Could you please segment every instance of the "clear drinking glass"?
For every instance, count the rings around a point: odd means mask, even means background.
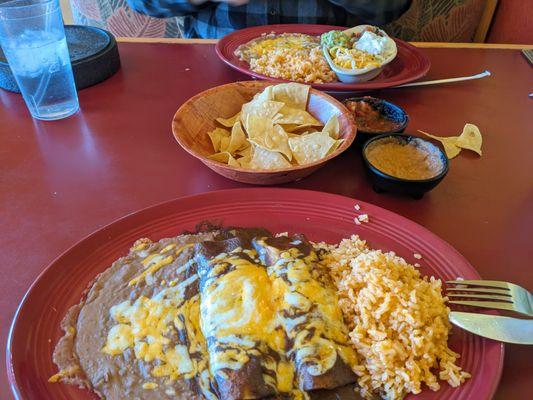
[[[0,43],[32,117],[44,120],[53,120],[66,117],[76,112],[79,107],[69,54],[65,36],[61,12],[58,0],[14,0],[0,4]]]

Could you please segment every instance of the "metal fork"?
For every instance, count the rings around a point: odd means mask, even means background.
[[[529,61],[530,65],[533,65],[533,50],[529,49],[524,49],[523,48],[522,53],[526,58]]]
[[[493,309],[497,309],[513,311],[533,318],[533,295],[523,288],[515,284],[501,281],[481,280],[455,280],[445,282],[449,285],[458,285],[454,287],[448,287],[446,296],[450,299],[449,303],[453,304],[470,306]],[[457,299],[467,299],[465,300],[455,300]]]

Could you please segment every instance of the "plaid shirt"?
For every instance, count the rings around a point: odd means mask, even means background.
[[[127,0],[130,6],[135,10],[141,13],[160,18],[180,16],[185,16],[185,33],[186,37],[219,38],[235,30],[251,26],[291,23],[310,24],[323,24],[343,26],[352,26],[364,23],[376,25],[382,25],[392,21],[397,18],[409,8],[412,0],[252,0],[245,5],[236,7],[231,6],[224,2],[213,2],[209,1],[197,6],[193,5],[186,0]]]

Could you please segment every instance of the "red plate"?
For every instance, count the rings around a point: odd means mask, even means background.
[[[47,379],[57,371],[52,362],[52,351],[61,334],[59,323],[69,307],[79,302],[84,290],[97,274],[108,268],[113,261],[127,253],[129,248],[136,239],[147,236],[153,240],[180,234],[183,230],[194,230],[197,223],[208,220],[229,225],[266,227],[274,232],[303,232],[313,241],[335,242],[354,233],[360,234],[371,246],[394,251],[410,262],[420,261],[422,273],[434,275],[442,279],[451,279],[460,276],[469,279],[478,279],[479,275],[465,259],[448,244],[424,228],[398,215],[373,205],[349,198],[320,192],[267,188],[217,191],[173,200],[129,215],[114,222],[80,241],[56,259],[37,279],[30,288],[19,307],[10,331],[7,350],[7,368],[10,382],[16,397],[23,399],[96,399],[95,395],[71,386],[47,383]],[[449,346],[462,355],[458,363],[474,376],[457,390],[443,383],[440,392],[423,391],[416,399],[472,399],[479,400],[491,398],[497,387],[503,362],[503,344],[481,338],[455,328]],[[359,226],[353,223],[355,203],[361,206],[361,213],[369,214],[370,222]],[[414,252],[424,255],[421,261],[413,259]]]
[[[354,91],[380,89],[400,85],[423,77],[430,70],[430,62],[426,55],[417,48],[399,39],[395,39],[398,51],[397,57],[390,64],[386,65],[383,71],[373,80],[366,82],[350,84],[341,82],[318,84],[311,84],[314,88],[330,91]],[[216,52],[220,59],[233,68],[252,77],[282,82],[287,80],[276,79],[254,72],[249,68],[249,64],[239,59],[234,53],[238,46],[258,37],[265,33],[302,33],[317,36],[330,30],[347,29],[342,27],[323,25],[301,24],[282,24],[278,25],[257,26],[235,31],[222,38],[216,45]]]

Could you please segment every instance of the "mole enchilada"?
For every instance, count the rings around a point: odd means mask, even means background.
[[[252,399],[359,398],[352,389],[346,391],[346,386],[357,381],[353,371],[356,361],[355,351],[349,346],[348,332],[339,309],[333,284],[319,264],[312,245],[302,236],[276,238],[264,229],[230,229],[180,236],[154,243],[148,240],[137,241],[127,256],[120,259],[94,281],[85,300],[71,309],[63,322],[64,336],[55,347],[54,360],[61,371],[49,379],[90,388],[102,398],[163,399],[179,398],[202,399]]]

